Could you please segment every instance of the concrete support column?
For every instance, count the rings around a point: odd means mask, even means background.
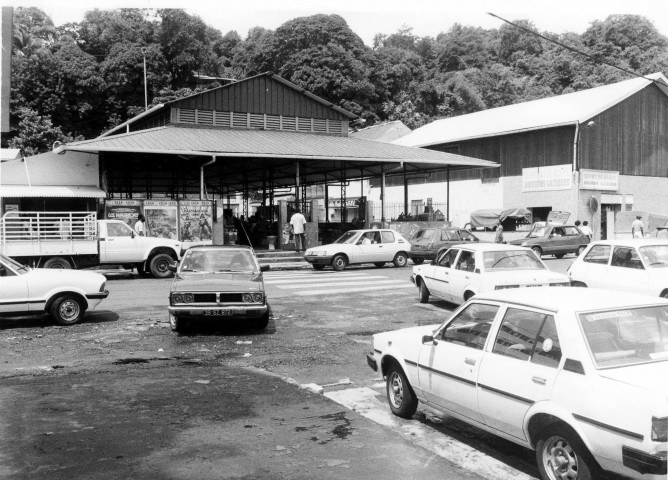
[[[380,196],[381,202],[381,221],[384,227],[385,217],[385,174],[384,169],[385,168],[381,167],[381,192]]]

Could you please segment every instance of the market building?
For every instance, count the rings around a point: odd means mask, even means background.
[[[395,144],[418,147],[498,162],[500,169],[472,169],[465,171],[443,171],[417,174],[407,183],[403,175],[395,173],[386,179],[385,201],[424,205],[430,201],[443,203],[448,197],[449,219],[456,227],[468,223],[472,211],[491,208],[526,208],[532,211],[534,221],[545,220],[550,210],[571,212],[569,222],[589,220],[596,238],[614,238],[616,213],[634,211],[668,214],[668,82],[663,74],[657,73],[596,88],[435,121],[395,140]],[[379,197],[380,186],[377,180],[372,180],[368,198],[373,201]]]

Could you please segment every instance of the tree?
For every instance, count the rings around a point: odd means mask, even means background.
[[[56,38],[56,30],[51,19],[40,9],[32,7],[28,8],[22,7],[18,7],[14,10],[13,25],[13,53],[17,55],[29,55],[38,49],[49,46]]]
[[[68,142],[73,140],[73,138],[64,134],[60,127],[55,127],[48,116],[41,116],[36,112],[28,108],[22,107],[17,113],[19,119],[18,124],[18,134],[8,141],[8,148],[14,148],[21,149],[24,155],[29,156],[52,150],[52,146],[55,141]]]
[[[194,87],[195,83],[194,73],[200,70],[207,58],[207,26],[199,17],[190,15],[179,9],[162,9],[158,11],[161,21],[158,37],[171,79],[173,88]]]

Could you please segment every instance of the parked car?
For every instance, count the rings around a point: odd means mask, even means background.
[[[460,305],[474,295],[484,292],[509,288],[555,286],[569,286],[570,282],[568,277],[560,273],[550,271],[540,259],[528,248],[504,244],[481,243],[477,244],[461,244],[440,252],[438,257],[430,263],[413,267],[412,282],[418,287],[420,303],[427,303],[431,295]]]
[[[666,478],[668,427],[668,340],[668,300],[601,290],[548,288],[531,290],[520,289],[491,292],[474,297],[455,311],[444,323],[373,334],[372,352],[367,355],[367,364],[385,378],[389,406],[394,415],[411,419],[419,402],[524,447],[535,450],[539,473],[544,480],[599,478],[602,471],[611,471],[626,477],[657,480]]]
[[[256,328],[263,329],[268,325],[269,312],[262,272],[269,269],[268,265],[260,266],[251,247],[238,245],[236,246],[195,246],[186,251],[179,265],[171,265],[170,269],[176,272],[171,288],[168,307],[170,324],[172,331],[181,331],[187,322],[194,319],[203,319],[217,321],[225,321],[229,319],[246,319]]]
[[[574,225],[560,225],[548,224],[541,227],[537,227],[531,230],[525,238],[511,241],[510,244],[524,246],[532,249],[538,257],[545,255],[553,255],[557,258],[561,258],[565,255],[571,253],[578,255],[584,250],[590,241],[589,237],[585,235]]]
[[[648,238],[653,238],[668,239],[668,226],[660,226],[650,234],[649,233]]]
[[[480,240],[474,235],[466,230],[458,228],[440,227],[420,228],[410,239],[411,249],[408,253],[408,257],[417,265],[422,264],[425,260],[430,261],[436,258],[437,253],[444,248],[449,248],[456,244],[467,242],[479,242]]]
[[[49,313],[56,323],[67,326],[75,324],[84,318],[86,310],[96,308],[110,293],[105,289],[106,277],[95,272],[40,268],[32,269],[0,253],[0,316],[8,316]]]
[[[573,286],[603,288],[641,293],[668,298],[668,241],[659,239],[627,239],[623,240],[597,241],[591,244],[584,253],[577,258],[569,268],[567,272]]]
[[[321,270],[330,265],[337,271],[344,270],[348,265],[355,264],[372,263],[377,267],[381,267],[390,261],[397,267],[406,266],[408,259],[408,253],[411,249],[410,243],[398,232],[388,229],[364,229],[362,230],[351,230],[343,234],[333,243],[307,249],[304,256],[305,260],[312,264],[314,269]]]

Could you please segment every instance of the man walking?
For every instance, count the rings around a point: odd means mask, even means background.
[[[292,227],[294,236],[295,247],[295,251],[298,252],[305,249],[305,228],[304,228],[306,221],[305,217],[300,213],[299,207],[295,207],[295,212],[290,219],[290,223]]]
[[[632,223],[631,229],[632,231],[632,237],[635,238],[644,238],[644,225],[642,221],[642,217],[641,215],[637,215],[635,220]]]
[[[593,236],[593,232],[589,226],[588,225],[588,221],[585,220],[580,228],[581,232],[588,237],[591,242]]]

